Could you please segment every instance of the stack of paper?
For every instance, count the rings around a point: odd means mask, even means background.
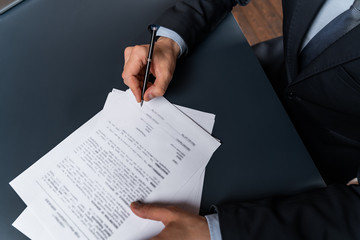
[[[149,203],[151,202],[175,204],[195,213],[199,210],[205,167],[214,152],[221,144],[210,135],[214,122],[215,115],[173,105],[161,96],[139,107],[130,91],[124,92],[115,90],[109,94],[103,110],[78,129],[14,180],[10,184],[28,206],[13,225],[32,239],[147,239],[159,233],[163,228],[163,223],[141,219],[133,214],[129,207],[130,203],[138,200]]]

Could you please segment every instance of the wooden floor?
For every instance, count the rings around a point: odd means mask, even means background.
[[[234,8],[232,12],[239,25],[248,41],[251,46],[259,42],[283,35],[282,34],[282,0],[253,0],[245,7],[238,5]]]

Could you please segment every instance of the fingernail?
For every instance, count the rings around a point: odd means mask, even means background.
[[[135,202],[133,202],[132,205],[135,209],[139,209],[142,205],[143,204],[138,201]]]
[[[154,98],[152,94],[150,93],[148,96],[148,101],[149,101]]]

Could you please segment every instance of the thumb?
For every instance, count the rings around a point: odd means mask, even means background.
[[[130,207],[134,214],[141,218],[154,220],[159,221],[166,222],[171,218],[172,214],[170,210],[165,207],[153,204],[145,204],[138,202],[134,202],[132,203],[131,203]]]
[[[145,93],[144,98],[145,101],[149,101],[154,98],[156,97],[163,96],[165,93],[172,78],[172,74],[170,71],[167,73],[163,73],[167,71],[163,71],[162,73],[158,73],[156,76],[155,82],[147,89]]]

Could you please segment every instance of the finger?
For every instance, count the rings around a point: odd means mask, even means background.
[[[126,47],[124,51],[124,65],[127,63],[131,55],[133,47]]]
[[[141,82],[143,82],[139,80],[137,76],[126,76],[128,77],[124,78],[124,83],[130,88],[133,93],[133,94],[135,97],[137,102],[140,102],[141,98]]]
[[[141,100],[141,89],[138,87],[134,87],[136,88],[130,88],[132,92],[135,97],[136,101],[139,103]]]
[[[124,66],[124,69],[122,75],[125,84],[128,84],[129,80],[131,80],[131,77],[138,77],[142,75],[143,75],[145,64],[146,66],[146,60],[144,60],[141,56],[137,55],[131,55],[127,61]]]
[[[132,59],[132,60],[141,59],[146,65],[146,60],[148,52],[148,45],[135,45],[137,46],[129,47],[125,48],[124,53],[124,64],[125,66],[127,62],[128,64],[128,61]]]
[[[172,210],[167,207],[162,206],[153,204],[143,204],[138,202],[134,202],[132,203],[131,203],[130,207],[134,214],[141,218],[154,220],[158,221],[162,221],[164,224],[168,222],[173,216]]]
[[[141,99],[141,88],[140,83],[142,79],[144,68],[146,64],[146,52],[147,47],[145,46],[136,46],[134,47],[126,48],[124,53],[125,59],[124,69],[122,75],[124,83],[130,88],[134,95],[138,103]]]
[[[165,93],[172,78],[172,73],[169,71],[164,71],[158,74],[157,75],[155,81],[146,91],[144,96],[144,100],[146,101],[150,101],[152,99],[156,97],[163,96]]]
[[[352,185],[359,185],[358,179],[356,178],[353,179],[347,183],[347,186]]]

